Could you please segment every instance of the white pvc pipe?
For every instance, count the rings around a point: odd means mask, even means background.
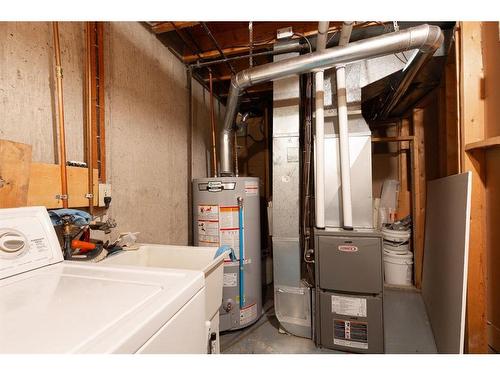
[[[343,227],[346,229],[351,229],[353,225],[352,220],[352,210],[351,187],[350,168],[349,145],[348,122],[345,71],[345,66],[336,66],[337,99],[337,107],[339,130],[340,167],[341,177],[342,206],[343,220]]]
[[[316,156],[315,163],[316,167],[315,180],[315,208],[316,228],[325,228],[325,175],[324,132],[324,72],[322,70],[315,73],[315,138]],[[318,34],[316,47],[316,51],[321,51],[325,50],[326,46],[329,22],[318,22]]]
[[[339,129],[340,170],[341,174],[342,207],[343,221],[343,225],[344,229],[353,229],[352,212],[351,181],[350,172],[349,138],[348,125],[347,100],[347,95],[345,71],[345,65],[338,65],[336,69],[337,103],[337,110]],[[353,24],[352,22],[344,22],[339,41],[339,46],[344,46],[348,44],[351,35]]]
[[[325,169],[324,164],[325,160],[324,145],[324,75],[323,71],[315,73],[315,137],[316,156],[315,193],[315,208],[316,228],[325,228]]]

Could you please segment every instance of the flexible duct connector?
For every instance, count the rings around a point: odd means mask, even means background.
[[[233,139],[232,135],[235,117],[237,112],[240,96],[245,89],[254,85],[286,77],[295,74],[310,72],[315,69],[324,69],[339,64],[351,63],[357,61],[415,49],[419,49],[422,53],[432,55],[444,40],[440,27],[428,25],[419,26],[351,43],[344,47],[335,47],[300,56],[258,66],[241,71],[232,78],[226,106],[226,113],[223,126],[220,135],[220,149],[221,175],[230,176],[234,174],[231,155]]]

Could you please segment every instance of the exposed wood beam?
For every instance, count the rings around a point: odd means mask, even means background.
[[[222,52],[227,56],[229,56],[237,54],[248,53],[250,50],[249,46],[240,46],[236,47],[230,47],[222,48]],[[200,54],[203,59],[211,59],[220,57],[220,52],[216,49],[205,51]],[[276,39],[272,39],[267,43],[253,46],[253,52],[265,49],[270,49],[276,41]],[[194,54],[184,56],[184,63],[191,63],[197,60],[199,57]],[[355,26],[355,28],[363,28],[380,24],[377,22],[364,22]],[[305,30],[302,34],[307,37],[311,37],[317,35],[317,29],[306,31]],[[340,31],[341,26],[333,26],[329,28],[329,33],[333,32]],[[292,39],[299,39],[299,36],[293,36]]]
[[[381,143],[396,142],[400,142],[413,141],[414,137],[413,136],[405,135],[406,136],[388,137],[372,137],[372,143]]]
[[[159,34],[168,32],[173,31],[176,29],[174,28],[180,29],[187,28],[198,25],[200,23],[198,22],[172,22],[169,21],[165,22],[159,22],[154,24],[151,28],[154,33]]]
[[[272,84],[263,84],[265,85],[257,86],[253,87],[245,91],[246,94],[256,94],[264,92],[272,91]],[[224,98],[228,96],[228,94],[229,93],[225,92],[220,95],[220,96]]]
[[[231,80],[232,76],[231,74],[225,74],[227,75],[222,75],[218,77],[213,77],[212,81],[214,82],[218,82]],[[203,79],[205,82],[209,82],[209,78],[207,77]]]
[[[466,332],[466,352],[472,354],[487,353],[488,349],[486,309],[487,305],[486,294],[486,209],[486,168],[484,152],[480,150],[465,152],[465,144],[482,141],[485,136],[485,125],[484,104],[481,87],[481,78],[483,74],[482,37],[482,27],[480,22],[460,22],[459,33],[459,52],[457,58],[458,68],[459,96],[459,105],[461,136],[461,171],[472,171],[472,190],[468,269]]]

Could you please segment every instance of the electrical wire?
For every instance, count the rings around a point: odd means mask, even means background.
[[[396,54],[393,55],[398,59],[398,60],[404,64],[407,63],[402,59]]]
[[[292,34],[296,36],[297,36],[303,39],[305,39],[305,40],[307,43],[309,47],[309,52],[312,53],[312,46],[310,42],[307,37],[303,34],[295,32],[295,33]]]
[[[334,31],[329,39],[327,40],[326,45],[327,47],[328,45],[338,33],[338,31]]]

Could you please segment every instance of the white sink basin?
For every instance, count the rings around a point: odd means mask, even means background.
[[[201,247],[142,244],[138,250],[133,250],[121,252],[106,258],[101,263],[120,265],[150,267],[192,270],[198,270],[203,271],[205,276],[206,303],[206,320],[209,321],[216,315],[222,302],[223,284],[223,269],[224,259],[228,256],[227,252],[214,259],[217,249],[216,247]]]

